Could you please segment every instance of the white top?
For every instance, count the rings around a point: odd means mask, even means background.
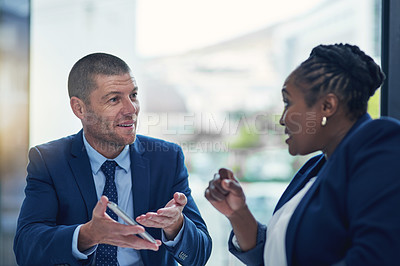
[[[267,266],[287,266],[286,251],[286,246],[285,244],[287,227],[290,220],[295,210],[302,199],[312,185],[315,181],[317,177],[312,177],[309,181],[300,191],[287,202],[277,211],[275,212],[270,221],[267,228],[267,235],[266,242],[264,250],[264,264]]]

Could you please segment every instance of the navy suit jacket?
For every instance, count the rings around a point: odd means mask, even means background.
[[[25,191],[26,196],[21,208],[14,244],[14,250],[18,265],[89,265],[93,260],[93,255],[84,261],[77,261],[72,254],[72,238],[75,228],[80,224],[88,222],[92,216],[92,211],[98,201],[88,156],[83,143],[82,130],[78,134],[31,148],[29,155],[29,163],[27,169],[27,185]],[[176,261],[183,265],[204,265],[210,256],[211,250],[211,240],[205,224],[193,199],[188,184],[188,174],[184,162],[184,158],[181,148],[175,144],[156,139],[138,135],[135,142],[130,147],[133,198],[135,216],[164,207],[167,202],[173,198],[174,192],[183,192],[189,200],[183,211],[185,225],[181,241],[173,248],[162,245],[157,252],[145,250],[139,252],[145,265],[176,265]],[[157,239],[161,239],[161,229],[147,228],[148,232]]]
[[[295,210],[289,222],[286,234],[286,253],[288,265],[320,266],[327,265],[339,265],[358,266],[377,265],[381,266],[392,265],[399,265],[400,243],[400,125],[399,121],[392,119],[384,119],[372,120],[367,114],[361,117],[338,146],[330,158],[326,161],[322,154],[311,158],[297,173],[283,194],[276,207],[275,212],[295,195],[312,177],[319,176],[316,180]],[[266,237],[266,227],[259,223],[257,247],[247,252],[239,252],[235,249],[230,240],[230,251],[248,265],[263,265],[263,254]]]

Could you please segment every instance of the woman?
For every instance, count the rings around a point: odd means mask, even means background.
[[[229,242],[230,251],[247,265],[303,265],[307,266],[318,265],[398,265],[400,250],[400,124],[397,120],[386,118],[372,120],[366,112],[368,99],[383,82],[384,76],[380,68],[373,60],[356,46],[345,44],[321,45],[313,49],[309,58],[291,73],[284,83],[282,90],[284,109],[280,122],[288,136],[286,141],[291,155],[305,155],[317,151],[323,153],[310,159],[296,174],[279,201],[269,224],[265,226],[257,222],[247,207],[243,190],[231,171],[222,168],[210,183],[204,195],[214,207],[228,218],[233,228]]]

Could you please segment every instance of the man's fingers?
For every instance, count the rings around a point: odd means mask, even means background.
[[[149,249],[152,250],[157,251],[160,245],[162,244],[160,240],[156,240],[156,243],[152,243],[139,237],[136,238],[138,238],[134,245],[131,247],[137,250],[145,249]]]
[[[174,194],[174,198],[176,202],[180,205],[185,206],[187,203],[187,196],[186,198],[185,194],[179,192],[175,192]]]
[[[175,211],[173,216],[172,216],[161,215],[156,213],[146,214],[147,215],[142,215],[136,218],[137,222],[147,227],[162,228],[169,226],[174,223],[176,222],[176,217],[178,217],[179,213]],[[168,215],[170,215],[173,213],[168,213]]]
[[[178,206],[179,207],[174,206],[175,207],[170,207],[162,208],[158,210],[157,211],[156,215],[155,215],[149,218],[155,218],[159,216],[164,217],[171,218],[176,216],[179,215],[179,214],[183,208]],[[179,209],[177,208],[181,208]]]
[[[108,198],[106,196],[102,196],[98,202],[93,210],[93,214],[97,216],[104,216],[105,213],[107,208]]]
[[[114,239],[118,239],[122,237],[126,237],[139,234],[144,232],[145,230],[143,226],[139,225],[130,225],[122,224],[115,222],[108,222],[106,226],[102,229],[107,233],[105,234],[104,235],[104,240],[108,239],[110,240]]]
[[[159,246],[161,245],[161,241],[156,239],[156,243],[152,243],[139,237],[139,236],[130,234],[132,235],[124,236],[107,241],[106,242],[105,244],[109,244],[126,248],[132,248],[137,250],[148,249],[152,250],[157,251]]]

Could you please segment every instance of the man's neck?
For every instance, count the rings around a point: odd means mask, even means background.
[[[88,137],[84,135],[84,137],[90,146],[100,154],[108,159],[113,159],[115,158],[121,153],[125,146],[122,146],[115,143],[104,142],[94,139],[88,138]]]

